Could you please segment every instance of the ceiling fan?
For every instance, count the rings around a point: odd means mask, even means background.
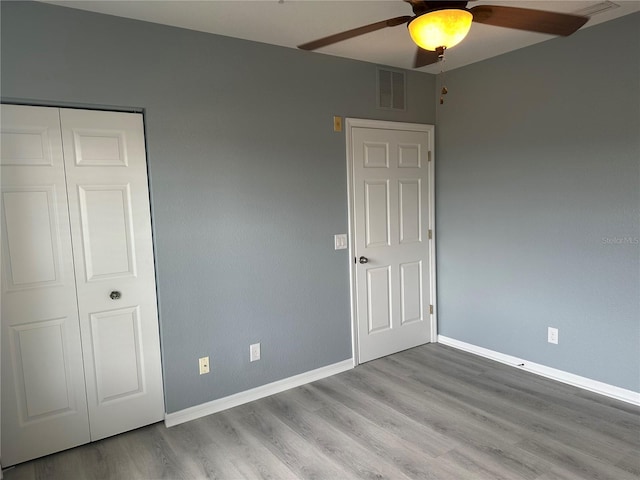
[[[435,63],[443,57],[445,49],[450,48],[462,41],[469,31],[472,22],[521,30],[564,36],[571,35],[586,23],[590,17],[569,14],[506,6],[482,5],[467,8],[468,1],[447,1],[403,0],[411,5],[414,16],[407,15],[392,18],[349,30],[299,45],[298,48],[305,50],[313,50],[385,28],[406,24],[411,37],[418,47],[413,67],[417,68]]]

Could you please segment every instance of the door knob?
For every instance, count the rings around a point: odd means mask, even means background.
[[[369,259],[367,257],[361,256],[359,258],[359,262],[360,264],[364,264],[368,263]]]
[[[112,300],[116,300],[121,298],[121,292],[117,291],[112,291],[109,296]]]

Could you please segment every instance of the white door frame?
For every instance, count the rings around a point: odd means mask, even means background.
[[[346,118],[345,128],[346,140],[347,179],[348,197],[348,223],[349,245],[351,327],[353,362],[354,367],[358,365],[358,340],[357,307],[355,248],[355,212],[352,132],[353,128],[373,128],[380,129],[427,132],[430,137],[430,146],[428,167],[429,181],[428,185],[429,191],[429,223],[428,227],[432,232],[432,236],[429,242],[429,251],[430,303],[433,307],[433,312],[430,316],[430,342],[437,342],[436,256],[435,205],[435,175],[434,132],[436,128],[432,125],[351,118]]]

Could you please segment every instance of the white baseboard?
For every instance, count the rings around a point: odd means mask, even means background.
[[[508,355],[447,337],[438,334],[438,343],[449,346],[518,368],[522,370],[574,386],[632,404],[640,406],[640,392],[625,389],[580,376]]]
[[[231,408],[303,385],[355,368],[353,359],[349,359],[344,361],[323,367],[245,391],[212,401],[165,415],[165,426],[170,427]]]

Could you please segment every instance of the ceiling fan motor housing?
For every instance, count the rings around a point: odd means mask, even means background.
[[[468,3],[468,1],[434,1],[412,0],[404,0],[411,4],[414,15],[418,16],[432,11],[448,9],[460,9],[465,10]]]

